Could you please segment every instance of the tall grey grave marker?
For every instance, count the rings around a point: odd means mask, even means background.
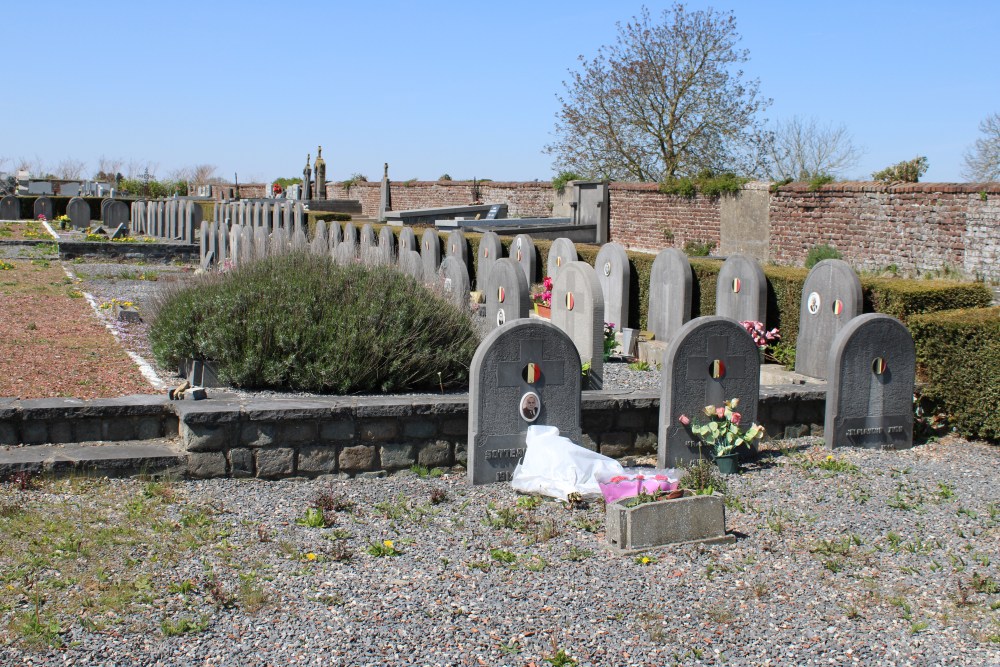
[[[659,252],[654,261],[651,271],[648,308],[648,326],[657,340],[667,343],[691,317],[692,305],[693,273],[687,256],[677,248],[669,248]]]
[[[562,435],[579,443],[581,436],[581,361],[573,342],[566,334],[550,323],[539,320],[520,319],[493,330],[478,347],[470,368],[468,447],[468,480],[474,485],[507,481],[524,453],[527,428],[532,424],[556,426]]]
[[[476,290],[484,291],[490,283],[490,272],[493,265],[496,261],[502,257],[502,245],[499,236],[495,233],[491,231],[487,231],[482,235],[477,252]]]
[[[863,295],[860,280],[848,263],[838,259],[828,259],[819,262],[810,271],[804,283],[800,305],[800,317],[796,348],[795,371],[808,376],[826,379],[829,361],[829,354],[836,336],[850,320],[862,313],[863,305]]]
[[[68,203],[67,208],[67,215],[70,217],[73,227],[79,229],[88,228],[91,220],[90,206],[83,198],[77,197],[72,197]]]
[[[401,248],[399,252],[398,261],[398,266],[400,271],[414,279],[419,283],[422,283],[424,278],[422,258],[418,251]]]
[[[532,238],[526,234],[518,234],[510,245],[510,257],[519,263],[524,273],[529,286],[535,282],[537,274],[536,265],[537,260],[535,247]]]
[[[601,286],[604,299],[604,321],[615,325],[616,331],[620,331],[629,326],[629,318],[631,270],[627,254],[623,246],[617,243],[606,243],[600,248],[595,263],[595,269]]]
[[[120,200],[111,200],[103,209],[103,223],[106,228],[114,228],[120,225],[127,225],[129,221],[129,206]]]
[[[443,297],[465,312],[469,307],[470,284],[466,265],[455,257],[446,257],[441,263],[437,270],[438,280],[438,288]]]
[[[834,340],[829,357],[824,439],[828,447],[851,446],[886,449],[901,449],[913,447],[913,396],[915,380],[915,348],[911,334],[899,320],[886,315],[872,313],[855,317],[842,328]]]
[[[551,318],[552,323],[567,333],[576,346],[583,363],[590,362],[591,366],[588,375],[589,388],[600,389],[603,384],[603,352],[604,306],[603,294],[594,268],[585,262],[574,261],[563,265],[553,283]]]
[[[424,231],[421,237],[420,251],[423,265],[423,273],[425,281],[431,281],[433,276],[437,275],[439,267],[441,263],[441,250],[439,237],[437,231],[433,228],[429,228]]]
[[[446,242],[446,248],[445,257],[454,257],[466,267],[467,275],[469,272],[469,253],[466,239],[463,233],[459,230],[455,230],[449,233]]]
[[[397,240],[392,228],[388,226],[384,226],[379,232],[378,245],[378,260],[380,264],[388,266],[395,264],[397,260]]]
[[[20,203],[16,196],[8,195],[0,199],[0,219],[5,220],[20,220]]]
[[[550,247],[547,264],[547,274],[554,282],[562,267],[566,266],[570,262],[577,261],[578,255],[574,243],[570,240],[561,236],[555,240]]]
[[[358,243],[358,231],[353,222],[348,222],[344,225],[342,242],[355,247]]]
[[[695,424],[707,421],[703,411],[707,405],[719,406],[736,397],[740,401],[737,410],[742,416],[742,423],[748,425],[756,421],[760,387],[759,354],[752,338],[737,321],[718,316],[696,318],[684,325],[672,339],[663,362],[661,403],[658,436],[658,466],[663,467],[673,466],[700,458],[698,441],[688,427],[679,422],[680,415],[685,415]]]
[[[764,272],[754,258],[744,255],[733,255],[724,261],[718,276],[716,304],[716,315],[733,319],[737,321],[758,321],[766,324],[767,296],[767,286]]]
[[[400,254],[404,250],[419,251],[419,247],[414,233],[412,228],[408,227],[402,227],[398,236],[398,244]]]
[[[503,258],[493,263],[487,281],[482,288],[485,293],[485,316],[489,327],[494,328],[514,320],[528,317],[530,301],[529,286],[518,263],[510,258]]]
[[[310,244],[310,249],[313,254],[321,255],[325,255],[329,254],[329,243],[327,233],[326,222],[320,219],[316,225],[314,237]]]
[[[51,222],[54,218],[54,206],[53,201],[50,197],[41,196],[36,199],[33,206],[33,218],[37,220],[41,214],[44,216],[46,220]]]
[[[331,251],[342,242],[343,236],[343,231],[339,221],[331,220],[328,224],[329,243]]]

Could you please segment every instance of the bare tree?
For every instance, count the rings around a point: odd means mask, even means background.
[[[964,178],[974,182],[1000,181],[1000,113],[994,113],[986,117],[980,124],[979,128],[983,136],[977,139],[974,144],[966,153],[964,159],[965,165],[962,173]]]
[[[565,82],[566,94],[558,98],[562,106],[557,116],[556,141],[544,150],[556,157],[555,172],[570,171],[592,177],[648,181],[695,175],[703,169],[754,172],[757,149],[767,138],[757,117],[771,102],[759,96],[759,81],[746,79],[739,66],[749,60],[748,51],[735,48],[739,38],[734,15],[710,10],[689,12],[677,3],[655,23],[646,8],[628,24],[619,24],[616,44],[601,47],[593,61],[579,57],[582,69]]]
[[[57,165],[54,171],[55,175],[60,179],[71,180],[78,180],[82,178],[88,165],[83,161],[70,158],[66,158]]]
[[[819,124],[815,118],[804,119],[796,116],[788,120],[776,123],[769,151],[767,174],[773,180],[793,179],[807,180],[820,176],[836,176],[857,165],[864,151],[855,145],[845,125]]]
[[[209,184],[222,182],[220,178],[216,173],[217,166],[209,164],[199,164],[189,168],[190,174],[190,182],[197,184]]]
[[[126,176],[130,179],[137,179],[143,176],[144,173],[148,172],[151,178],[155,178],[155,174],[159,166],[158,163],[147,161],[138,160],[133,158],[128,161],[126,168]]]
[[[124,163],[124,160],[120,158],[110,158],[103,155],[99,157],[97,164],[98,169],[95,175],[95,179],[105,181],[115,181],[118,174],[119,174]]]
[[[33,178],[42,178],[49,172],[41,157],[37,155],[33,159],[22,156],[16,159],[16,164],[15,171],[27,170]]]

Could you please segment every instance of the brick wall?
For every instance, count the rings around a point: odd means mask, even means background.
[[[671,246],[683,248],[687,241],[710,241],[719,247],[720,209],[719,200],[699,195],[692,198],[660,194],[657,184],[611,183],[610,188],[610,240],[623,244],[627,249],[655,251]]]
[[[555,194],[549,182],[479,182],[479,198],[482,203],[507,203],[509,216],[530,217],[546,217],[551,215]],[[402,181],[391,181],[392,209],[403,210],[469,205],[473,203],[473,181],[408,182]],[[357,183],[348,190],[339,183],[330,183],[327,187],[327,199],[353,199],[361,201],[363,215],[374,217],[378,213],[380,194],[380,182]]]

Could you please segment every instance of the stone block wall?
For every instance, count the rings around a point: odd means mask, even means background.
[[[687,197],[661,194],[656,183],[611,183],[610,188],[610,239],[622,244],[628,249],[654,252],[667,247],[683,248],[688,241],[713,242],[718,249],[720,242],[720,199],[701,196]]]

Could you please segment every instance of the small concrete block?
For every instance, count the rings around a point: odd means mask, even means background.
[[[44,421],[28,421],[22,423],[22,436],[23,444],[44,444],[48,442],[48,434],[47,423]]]
[[[433,437],[437,432],[437,423],[430,419],[409,418],[403,422],[403,433],[404,437],[412,438],[427,439]]]
[[[226,456],[221,452],[209,452],[205,453],[189,453],[187,459],[187,467],[188,475],[195,478],[202,479],[226,477]]]
[[[418,456],[418,461],[419,465],[431,468],[449,465],[451,458],[451,448],[449,442],[442,440],[430,442],[426,442],[420,445]]]
[[[808,435],[810,430],[808,424],[787,425],[784,430],[784,438],[787,439],[804,437]]]
[[[578,444],[583,447],[593,452],[598,452],[598,445],[596,441],[589,435],[584,433],[581,436],[580,442]]]
[[[57,421],[49,424],[49,438],[52,443],[66,443],[73,442],[72,427],[70,421]]]
[[[136,439],[134,419],[117,417],[107,420],[106,429],[106,439],[112,441],[120,441]]]
[[[415,464],[416,460],[413,452],[414,448],[412,445],[398,444],[389,444],[381,446],[380,450],[381,466],[387,469],[407,468]]]
[[[222,451],[229,448],[234,444],[232,434],[231,424],[183,423],[180,428],[180,433],[185,449],[190,452]]]
[[[251,447],[264,447],[275,443],[276,424],[265,422],[249,422],[241,425],[240,444]]]
[[[467,466],[468,451],[467,448],[467,442],[463,441],[455,443],[455,460],[457,465]]]
[[[337,469],[337,450],[335,446],[325,445],[313,445],[299,448],[297,470],[300,474],[321,475],[335,473]]]
[[[98,441],[103,439],[103,420],[91,418],[93,419],[82,419],[73,421],[74,437],[74,442],[89,442]]]
[[[245,448],[237,448],[229,451],[228,456],[230,464],[231,476],[235,478],[244,478],[253,476],[253,459],[252,450]]]
[[[386,441],[398,437],[400,430],[398,421],[393,419],[383,419],[362,422],[360,429],[360,436],[362,441],[373,441],[377,442]]]
[[[343,471],[351,472],[368,470],[373,467],[375,460],[375,448],[371,446],[358,445],[344,448],[339,455],[339,469]]]
[[[662,366],[663,361],[668,345],[666,342],[653,340],[655,341],[641,341],[637,343],[639,361],[648,363],[652,367],[657,367]]]
[[[314,442],[316,438],[316,423],[311,421],[296,421],[287,423],[279,423],[277,441],[283,444],[296,444],[308,442]]]
[[[256,451],[256,476],[263,478],[274,478],[285,477],[294,474],[295,450],[290,448],[264,448]]]
[[[16,430],[12,424],[0,423],[0,445],[14,445],[19,444]]]
[[[191,387],[184,391],[183,400],[205,400],[207,397],[207,393],[204,387]]]
[[[163,436],[161,421],[161,417],[144,417],[138,419],[135,428],[136,439],[143,440],[155,439]]]
[[[353,440],[355,432],[355,422],[351,419],[341,419],[343,420],[321,422],[320,427],[320,440],[323,442]]]
[[[633,443],[633,434],[626,432],[612,432],[601,435],[600,453],[608,457],[616,458],[624,456],[630,453]]]
[[[723,499],[720,495],[704,496],[691,495],[682,498],[646,503],[632,507],[626,507],[620,501],[609,504],[606,510],[606,536],[608,547],[620,554],[629,554],[670,544],[705,543],[732,543],[736,537],[726,534],[725,511]]]
[[[455,435],[468,436],[468,417],[456,418],[445,420],[442,426],[442,433],[446,435]]]

